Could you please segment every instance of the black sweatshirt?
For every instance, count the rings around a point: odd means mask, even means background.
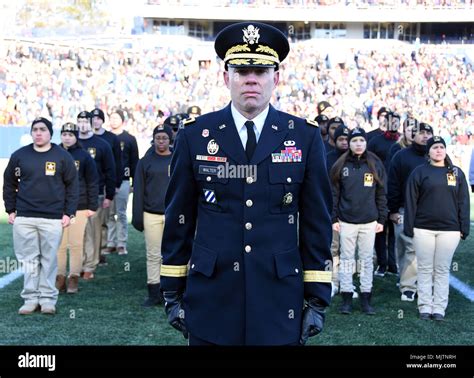
[[[366,152],[359,158],[350,154],[340,173],[339,185],[332,185],[333,200],[332,223],[339,221],[355,224],[363,224],[375,221],[381,224],[385,223],[387,216],[386,198],[384,185],[379,185],[376,181],[368,166]],[[386,177],[385,170],[381,161],[372,153],[375,160],[377,173],[380,179],[385,183]]]
[[[63,215],[75,215],[78,203],[78,178],[74,161],[70,154],[52,142],[51,149],[45,152],[39,152],[34,150],[33,144],[21,148],[12,154],[4,174],[3,196],[6,210],[9,214],[16,211],[17,216],[38,218],[57,219],[62,219]]]
[[[79,198],[77,210],[89,210],[96,211],[98,207],[99,179],[95,162],[89,154],[80,146],[76,142],[76,144],[68,148],[62,145],[61,146],[70,153],[74,160],[78,175],[79,189]]]
[[[326,164],[328,173],[329,173],[332,167],[342,154],[346,151],[335,148],[335,149],[326,154]]]
[[[116,175],[116,188],[120,188],[122,181],[122,170],[121,151],[120,144],[119,140],[117,136],[111,132],[104,130],[104,134],[94,134],[108,143],[112,149],[113,154],[115,163],[116,171],[115,169]]]
[[[122,181],[128,181],[129,179],[134,177],[136,166],[138,162],[139,158],[138,146],[137,143],[136,138],[124,130],[121,134],[117,135],[120,143],[122,164]]]
[[[388,174],[389,170],[389,169],[391,161],[395,155],[398,151],[402,150],[402,149],[401,145],[397,142],[398,143],[394,143],[390,148],[387,158],[385,162],[385,167]]]
[[[468,186],[463,171],[455,165],[450,173],[446,167],[436,167],[426,163],[414,169],[408,180],[407,184],[405,201],[404,232],[408,237],[413,237],[413,227],[436,231],[460,231],[465,239],[468,235],[470,230],[470,202]]]
[[[411,146],[401,150],[394,155],[391,161],[388,176],[388,196],[387,194],[389,213],[398,213],[400,208],[404,207],[405,192],[406,188],[406,183],[411,172],[418,166],[427,162],[426,153],[426,146],[420,145],[413,142]]]
[[[91,156],[95,161],[99,177],[99,195],[104,195],[104,185],[105,187],[105,197],[110,200],[113,200],[115,194],[116,182],[116,178],[115,174],[116,170],[115,163],[112,150],[109,144],[97,136],[93,134],[91,138],[78,140],[83,147]]]
[[[164,214],[165,210],[165,194],[170,180],[169,173],[169,169],[171,162],[172,154],[165,156],[159,155],[155,152],[149,152],[137,163],[134,179],[133,209],[132,222],[133,226],[139,231],[143,231],[144,227],[143,220],[143,212],[158,214]]]
[[[367,142],[369,143],[371,140],[373,138],[384,133],[385,132],[380,129],[381,128],[377,128],[377,129],[372,130],[368,132],[367,131],[366,137],[367,135]]]
[[[367,149],[372,152],[376,154],[384,164],[386,167],[385,163],[388,157],[391,146],[397,142],[397,140],[389,139],[384,133],[375,136],[368,142]]]
[[[326,155],[327,154],[336,149],[336,147],[332,145],[326,140],[325,142],[324,140],[324,146],[326,151]]]

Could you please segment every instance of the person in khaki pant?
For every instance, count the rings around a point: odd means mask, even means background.
[[[416,168],[408,178],[405,200],[405,214],[404,233],[413,238],[418,264],[417,278],[418,300],[418,307],[420,319],[425,320],[433,319],[439,321],[443,321],[448,302],[449,290],[449,274],[451,261],[460,239],[466,239],[470,230],[470,203],[468,185],[463,171],[458,167],[454,166],[446,153],[445,141],[440,136],[436,136],[427,141],[427,147],[430,162]]]
[[[78,175],[79,187],[79,198],[78,209],[76,213],[76,217],[71,221],[71,225],[64,231],[61,243],[57,253],[58,263],[58,270],[56,278],[56,287],[60,293],[66,291],[67,255],[67,249],[69,248],[70,271],[68,279],[67,292],[72,294],[78,292],[78,282],[82,267],[83,251],[83,243],[87,219],[94,214],[97,209],[98,205],[97,201],[99,188],[98,183],[98,175],[95,163],[91,156],[84,150],[78,142],[78,130],[76,125],[72,123],[65,123],[61,129],[61,135],[62,147],[69,152],[74,160]]]
[[[375,311],[371,304],[373,273],[373,252],[376,233],[381,232],[387,216],[387,210],[385,192],[385,170],[382,162],[376,155],[367,150],[366,132],[362,129],[356,128],[349,132],[349,150],[342,155],[331,168],[330,175],[332,183],[333,201],[333,209],[332,213],[333,231],[338,232],[340,236],[340,259],[339,268],[340,290],[343,302],[339,312],[343,314],[350,314],[352,310],[353,286],[353,275],[356,269],[360,272],[360,293],[362,311],[368,315],[374,315]],[[357,247],[359,257],[360,271],[357,267],[355,257]]]
[[[404,234],[403,230],[404,214],[404,206],[406,183],[412,171],[418,166],[426,163],[426,144],[428,139],[432,137],[433,133],[433,128],[425,123],[415,123],[412,129],[412,144],[408,147],[397,152],[393,157],[389,165],[387,198],[390,216],[389,217],[394,224],[395,235],[400,278],[400,282],[399,289],[401,293],[401,300],[410,302],[414,301],[417,288],[417,263],[415,251],[412,238]]]
[[[172,156],[169,147],[172,140],[172,129],[168,126],[164,125],[155,127],[153,134],[153,146],[138,163],[135,171],[134,184],[133,209],[132,224],[138,231],[144,231],[147,254],[147,275],[148,297],[143,304],[147,308],[164,302],[160,290],[161,246],[165,220],[164,214],[165,210],[165,195],[169,182],[169,168]]]
[[[53,132],[52,123],[44,118],[38,118],[33,121],[31,128],[33,143],[21,148],[13,153],[4,174],[3,196],[9,224],[13,224],[13,246],[18,260],[24,270],[24,285],[21,293],[24,303],[19,310],[20,315],[32,314],[41,307],[41,313],[52,315],[56,313],[56,305],[58,297],[58,291],[55,286],[57,263],[56,255],[64,228],[68,227],[76,212],[78,201],[78,179],[74,162],[70,155],[60,147],[50,142]]]

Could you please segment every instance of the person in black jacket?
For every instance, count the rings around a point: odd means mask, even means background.
[[[327,169],[329,174],[331,169],[334,164],[348,149],[348,141],[349,129],[344,125],[340,125],[334,132],[335,143],[336,149],[328,153],[326,159]],[[339,233],[333,230],[333,234],[331,246],[331,251],[333,258],[332,281],[332,296],[336,295],[339,291],[339,280],[338,276],[339,258],[339,250],[340,244],[339,237]],[[356,291],[354,291],[354,299],[358,295]]]
[[[65,292],[67,287],[67,293],[73,294],[78,291],[78,284],[79,278],[82,268],[83,248],[83,244],[87,219],[96,213],[98,206],[99,184],[97,169],[94,161],[90,155],[82,148],[78,142],[78,130],[76,125],[72,123],[65,123],[61,129],[61,135],[62,147],[69,152],[74,160],[78,175],[79,189],[79,199],[76,216],[70,226],[64,230],[61,243],[57,253],[58,263],[58,270],[56,278],[56,288],[61,292]],[[67,250],[69,247],[69,260],[70,270],[67,284],[66,282],[67,262]]]
[[[378,128],[372,130],[367,133],[367,140],[369,143],[373,137],[383,134],[387,129],[386,126],[386,115],[391,112],[390,111],[387,107],[382,107],[377,111]]]
[[[169,171],[172,156],[169,147],[173,135],[172,130],[169,126],[156,126],[153,132],[154,151],[146,155],[137,164],[134,180],[133,208],[132,225],[139,231],[144,231],[147,254],[147,275],[148,297],[143,305],[147,307],[163,303],[160,288],[161,246],[164,226],[165,200],[166,191],[170,180]]]
[[[111,130],[117,137],[120,143],[122,164],[121,185],[112,204],[107,223],[108,232],[107,239],[107,246],[109,250],[115,248],[120,256],[128,253],[127,248],[128,231],[127,208],[130,191],[133,191],[133,184],[129,181],[134,178],[135,169],[139,159],[138,147],[136,138],[124,130],[124,126],[125,116],[121,109],[115,109],[109,116],[110,126]]]
[[[370,302],[371,298],[373,275],[373,253],[375,234],[382,231],[387,215],[387,211],[385,191],[385,171],[382,163],[376,155],[366,150],[367,143],[365,130],[356,127],[349,133],[349,151],[343,154],[331,169],[331,176],[333,195],[333,210],[332,214],[333,230],[340,233],[340,265],[339,269],[340,289],[343,300],[340,312],[344,314],[350,314],[352,309],[353,274],[356,266],[355,254],[357,246],[360,262],[360,298],[363,312],[369,315],[376,314]]]
[[[99,179],[99,185],[98,208],[96,213],[88,219],[86,227],[84,247],[83,272],[83,279],[88,280],[94,278],[94,273],[100,261],[100,256],[102,229],[102,225],[105,221],[105,216],[115,195],[116,182],[116,178],[115,174],[116,170],[112,149],[108,143],[92,133],[91,117],[90,113],[86,111],[81,111],[77,117],[77,124],[79,131],[79,140],[82,146],[91,156],[95,161]]]
[[[328,173],[329,173],[331,169],[334,164],[340,157],[344,153],[349,149],[348,140],[349,130],[344,124],[340,124],[337,128],[334,133],[335,145],[335,149],[330,152],[326,155],[326,161]]]
[[[63,229],[69,226],[76,212],[78,201],[78,180],[74,161],[70,155],[60,147],[50,142],[53,132],[52,123],[46,118],[37,118],[32,122],[31,131],[33,143],[21,148],[13,153],[4,173],[3,196],[9,223],[13,225],[13,244],[16,256],[24,273],[24,285],[21,295],[25,303],[19,310],[19,314],[24,315],[31,314],[41,307],[41,313],[55,315],[58,292],[55,286],[57,267],[56,253],[61,241]]]
[[[335,140],[334,134],[336,130],[340,125],[344,125],[344,121],[339,117],[335,117],[328,120],[327,125],[328,134],[328,138],[325,142],[324,140],[324,145],[326,150],[326,154],[336,149]]]
[[[390,219],[394,224],[400,279],[399,287],[402,301],[414,301],[414,297],[416,292],[416,282],[417,276],[416,269],[416,257],[412,239],[403,233],[403,220],[406,183],[411,172],[418,166],[426,163],[426,144],[428,139],[432,137],[433,133],[432,127],[425,123],[420,123],[417,128],[412,129],[413,142],[410,146],[396,153],[390,164],[388,179],[388,192],[387,196]]]
[[[380,277],[384,277],[385,273],[398,274],[395,253],[395,239],[393,223],[387,219],[383,232],[376,234],[375,247],[377,258],[377,262],[378,266],[374,274]],[[391,112],[386,112],[381,116],[383,125],[387,129],[383,133],[375,136],[368,142],[368,150],[376,154],[387,169],[386,159],[387,160],[390,148],[399,140],[400,117],[397,113]]]
[[[440,136],[435,136],[428,141],[427,148],[429,156],[429,162],[415,168],[408,179],[406,193],[405,208],[404,233],[413,239],[418,265],[417,279],[418,297],[418,308],[421,319],[426,320],[431,318],[438,321],[444,320],[445,312],[448,304],[449,290],[449,274],[452,258],[461,238],[466,240],[470,230],[470,202],[468,186],[465,175],[459,167],[454,166],[446,153],[446,143]]]
[[[399,151],[410,146],[413,140],[412,132],[413,128],[418,129],[419,127],[419,122],[415,118],[409,117],[403,122],[403,133],[396,143],[395,143],[390,147],[388,155],[385,164],[386,172],[389,172],[390,163],[394,155]]]
[[[328,139],[328,134],[327,123],[329,119],[326,115],[322,114],[319,114],[316,118],[315,116],[315,120],[318,124],[320,129],[321,135],[323,142],[326,142]]]
[[[116,170],[115,169],[116,177],[116,195],[120,188],[122,183],[122,167],[120,141],[117,136],[103,127],[105,120],[105,114],[100,108],[95,108],[90,112],[92,125],[94,134],[109,144],[112,149]],[[109,213],[112,206],[109,206],[104,212],[104,218],[106,220],[102,226],[101,248],[102,252],[100,258],[101,264],[106,262],[105,256],[116,251],[116,247],[107,247],[107,221],[109,217]]]

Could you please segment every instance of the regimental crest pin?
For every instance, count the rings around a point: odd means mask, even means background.
[[[211,139],[208,144],[207,147],[207,152],[211,155],[215,155],[219,150],[219,146],[215,140],[213,139]]]
[[[243,41],[251,45],[256,44],[258,44],[258,41],[260,37],[259,32],[259,28],[254,26],[251,24],[247,26],[247,28],[242,29],[243,33]]]
[[[207,129],[203,129],[202,134],[203,137],[207,138],[209,135],[209,130]]]
[[[293,196],[291,192],[289,192],[285,194],[282,201],[283,205],[286,206],[290,205],[293,201]]]

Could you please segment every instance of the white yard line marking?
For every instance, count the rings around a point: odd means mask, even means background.
[[[20,270],[16,270],[4,276],[0,277],[0,289],[4,288],[5,287],[15,280],[23,275],[23,271],[22,273]]]
[[[474,289],[473,289],[468,285],[458,279],[452,275],[450,275],[450,285],[455,289],[461,293],[461,294],[472,302],[474,302]]]

